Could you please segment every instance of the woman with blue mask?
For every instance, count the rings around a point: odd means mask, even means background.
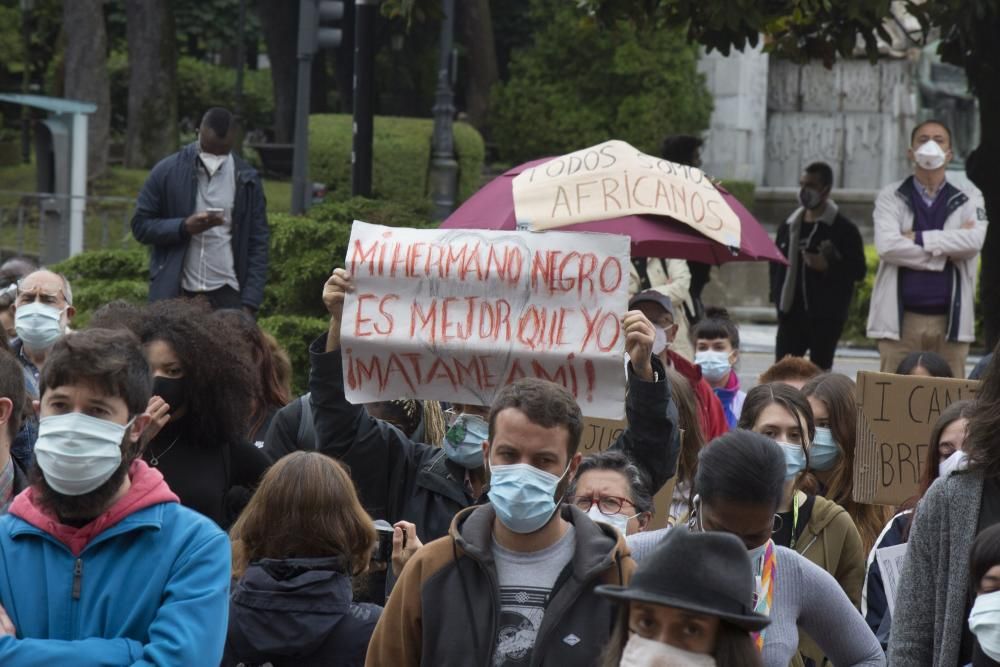
[[[815,479],[808,475],[810,446],[815,436],[813,416],[808,400],[800,391],[781,383],[757,385],[748,393],[739,424],[740,428],[754,431],[770,438],[779,445],[785,458],[786,470],[782,500],[777,511],[780,519],[774,538],[776,544],[793,549],[832,575],[856,607],[860,603],[865,571],[864,556],[860,536],[850,515],[836,503],[815,494]],[[819,665],[824,656],[814,643],[804,640],[799,649]]]
[[[808,559],[776,542],[775,534],[785,521],[777,515],[786,498],[788,456],[772,438],[745,430],[738,430],[715,439],[700,452],[695,482],[694,511],[688,526],[693,530],[728,532],[740,538],[748,550],[754,570],[755,584],[753,611],[770,619],[770,625],[753,636],[765,666],[774,667],[798,664],[800,641],[806,634],[816,640],[820,656],[826,656],[839,667],[850,665],[885,665],[885,657],[877,641],[852,603],[833,577]]]
[[[631,535],[645,530],[653,514],[653,502],[643,475],[634,463],[621,451],[609,450],[583,459],[568,493],[567,502],[576,506],[593,520],[613,526],[622,536]]]
[[[819,494],[843,507],[852,518],[860,534],[864,553],[868,553],[882,529],[893,515],[890,507],[855,502],[852,498],[857,418],[855,384],[850,378],[842,374],[826,373],[811,379],[802,389],[813,412],[816,430],[809,452],[809,471],[819,482]]]
[[[739,329],[725,309],[711,307],[706,309],[705,317],[692,329],[691,336],[695,343],[695,364],[700,367],[703,377],[710,385],[722,404],[729,428],[735,428],[740,417],[746,395],[741,389],[738,375],[734,370],[739,358]]]

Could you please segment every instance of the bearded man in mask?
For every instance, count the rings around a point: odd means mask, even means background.
[[[490,438],[489,406],[451,404],[455,415],[443,443],[416,443],[394,427],[372,417],[362,405],[353,405],[345,398],[344,377],[340,345],[340,331],[345,294],[353,288],[353,279],[343,268],[336,269],[324,286],[323,299],[331,318],[328,333],[311,344],[310,397],[318,450],[347,464],[363,505],[374,518],[415,525],[418,539],[424,543],[447,535],[456,512],[485,500],[488,477],[482,444]],[[680,445],[673,436],[676,422],[669,418],[670,389],[662,362],[653,352],[654,327],[639,310],[624,315],[622,327],[629,357],[626,408],[628,426],[610,446],[628,454],[649,479],[651,492],[659,490],[674,473]]]
[[[982,193],[973,186],[959,186],[947,180],[946,171],[952,156],[951,131],[940,121],[928,120],[913,128],[908,156],[914,163],[914,175],[883,188],[876,197],[874,215],[875,244],[880,260],[871,299],[866,336],[878,340],[881,372],[893,372],[908,354],[915,351],[932,351],[946,358],[955,377],[966,377],[965,365],[970,343],[975,340],[975,297],[979,254],[984,242],[988,223]]]
[[[40,424],[30,487],[17,496],[0,522],[0,665],[36,664],[219,664],[226,635],[231,555],[228,538],[211,520],[181,505],[160,474],[141,460],[141,435],[151,419],[144,411],[151,393],[151,374],[138,341],[128,332],[96,329],[74,334],[55,343],[41,374]]]
[[[262,303],[267,270],[269,234],[264,193],[258,174],[249,164],[233,153],[237,124],[231,113],[223,108],[211,108],[203,117],[196,141],[158,163],[143,186],[131,224],[133,234],[138,241],[152,246],[150,265],[150,301],[182,296],[206,298],[213,308],[242,308],[254,316]]]
[[[823,370],[831,370],[839,339],[848,316],[848,310],[856,282],[864,280],[866,269],[863,242],[857,226],[839,211],[837,204],[830,198],[833,182],[832,169],[824,162],[815,162],[806,167],[800,179],[799,206],[778,230],[775,243],[788,260],[788,267],[774,263],[770,265],[770,298],[777,308],[778,324],[774,361],[779,361],[787,355],[802,357],[808,351],[811,361]]]

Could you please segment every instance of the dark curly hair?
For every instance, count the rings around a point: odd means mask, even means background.
[[[281,382],[279,370],[275,357],[263,333],[251,316],[242,311],[227,309],[214,312],[212,317],[224,324],[232,327],[248,345],[252,358],[253,368],[258,376],[250,420],[249,433],[256,432],[270,413],[287,405],[291,399],[286,388]]]
[[[186,430],[194,441],[216,446],[246,440],[253,397],[257,395],[259,379],[255,371],[249,346],[241,337],[239,331],[226,320],[214,317],[206,304],[196,300],[175,299],[155,302],[147,306],[138,324],[140,340],[144,345],[156,341],[163,341],[171,346],[183,368],[188,411]]]

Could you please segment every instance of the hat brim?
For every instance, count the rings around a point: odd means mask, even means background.
[[[676,608],[719,618],[747,631],[757,632],[768,626],[772,622],[769,617],[753,612],[747,615],[723,612],[717,609],[696,604],[684,599],[660,594],[645,592],[618,585],[603,585],[594,588],[595,592],[610,598],[626,601],[636,601]]]

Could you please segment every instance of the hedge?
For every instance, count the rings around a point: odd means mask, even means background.
[[[402,202],[429,201],[428,183],[433,127],[432,119],[376,116],[374,122],[373,157],[373,194],[375,198]],[[347,199],[351,194],[351,167],[352,117],[344,114],[322,114],[310,116],[310,179],[325,183],[334,199]],[[468,123],[454,123],[454,144],[459,165],[458,184],[459,203],[471,196],[481,185],[485,149],[482,137]]]

